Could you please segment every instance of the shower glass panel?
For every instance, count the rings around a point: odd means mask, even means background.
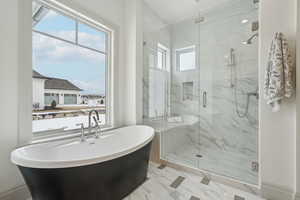
[[[165,124],[165,120],[167,115],[168,99],[168,88],[170,76],[170,44],[168,40],[164,41],[158,37],[168,29],[160,29],[155,32],[145,32],[144,35],[143,62],[144,62],[143,71],[143,123],[147,125],[151,126],[158,132],[163,132]]]
[[[170,162],[195,168],[198,168],[199,143],[199,130],[200,126],[199,121],[199,112],[200,107],[199,96],[200,70],[198,60],[198,56],[199,50],[198,46],[199,40],[199,27],[195,24],[194,20],[188,20],[170,26],[171,33],[172,53],[172,57],[170,93],[170,100],[169,111],[166,122],[165,120],[166,128],[162,134],[161,141],[164,150],[162,153],[162,158]]]
[[[200,36],[199,50],[200,74],[200,92],[202,97],[201,101],[207,104],[200,107],[200,126],[199,147],[202,157],[199,161],[199,168],[218,174],[222,175],[252,184],[258,184],[258,107],[258,45],[257,38],[253,39],[251,44],[245,44],[245,40],[258,33],[257,27],[258,17],[258,11],[256,6],[253,1],[237,0],[221,5],[206,13],[200,14],[204,18],[203,22],[198,23]]]
[[[230,0],[199,13],[195,17],[172,24],[167,24],[151,31],[144,31],[144,123],[155,128],[160,135],[160,158],[165,161],[234,179],[241,182],[256,185],[258,184],[258,77],[258,5],[251,0]]]

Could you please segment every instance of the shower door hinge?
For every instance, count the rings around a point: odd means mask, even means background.
[[[203,101],[202,99],[203,103],[202,101],[203,105],[203,108],[206,108],[207,106],[207,93],[205,90],[203,93]]]
[[[259,21],[254,21],[256,22],[252,22],[252,27],[251,28],[252,32],[255,32],[259,30]]]
[[[252,162],[252,164],[251,168],[253,172],[259,172],[259,163],[255,161],[256,162]]]

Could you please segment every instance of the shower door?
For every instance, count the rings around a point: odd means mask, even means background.
[[[199,112],[200,104],[199,100],[200,96],[199,92],[200,70],[198,61],[199,41],[199,30],[193,18],[179,23],[171,25],[170,30],[171,30],[170,39],[172,44],[171,59],[172,66],[171,64],[170,92],[168,96],[169,100],[167,107],[168,107],[168,113],[166,113],[165,124],[164,129],[161,135],[161,143],[162,149],[161,156],[163,160],[193,168],[198,169],[199,153]]]
[[[160,136],[160,159],[183,166],[231,178],[244,183],[258,185],[258,73],[258,44],[257,40],[258,28],[258,15],[257,4],[253,4],[253,0],[231,0],[222,3],[194,17],[173,24],[167,25],[157,30],[144,33],[144,123],[153,127]]]
[[[250,45],[243,42],[253,35],[257,34],[258,22],[257,8],[253,1],[233,0],[228,3],[218,6],[206,13],[201,13],[201,20],[198,20],[197,25],[199,29],[199,46],[200,84],[200,106],[199,115],[200,121],[199,142],[199,151],[200,157],[198,161],[198,168],[216,174],[229,177],[242,182],[258,185],[258,144],[257,140],[258,136],[258,97],[257,93],[258,81],[258,44],[256,38]]]
[[[160,158],[159,152],[165,152],[165,149],[167,149],[166,145],[160,145],[160,137],[158,136],[165,137],[161,134],[164,132],[166,124],[168,113],[169,97],[170,63],[170,48],[171,46],[168,40],[161,40],[159,36],[163,33],[168,33],[168,27],[163,27],[163,28],[144,33],[143,63],[143,123],[154,128],[156,133],[153,143],[151,157],[152,160],[158,162]]]

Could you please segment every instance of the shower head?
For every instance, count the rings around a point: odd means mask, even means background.
[[[248,45],[252,44],[254,38],[257,37],[258,37],[258,33],[254,33],[256,34],[253,34],[250,38],[245,41],[242,42],[243,44]]]

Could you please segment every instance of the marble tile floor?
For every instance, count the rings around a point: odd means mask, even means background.
[[[159,170],[159,165],[154,163],[150,163],[149,167],[148,178],[142,185],[127,197],[122,200],[266,200],[254,194],[243,191],[212,181],[210,181],[208,185],[202,184],[201,181],[204,177],[190,173],[174,169],[167,166]],[[178,177],[183,177],[184,179],[176,188],[171,186]]]
[[[200,151],[195,145],[189,144],[176,149],[176,151],[167,153],[163,158],[168,161],[173,162],[194,168],[199,168],[205,170],[210,171],[214,173],[230,177],[250,184],[257,185],[258,181],[258,173],[252,170],[251,165],[252,165],[251,161],[256,161],[256,159],[242,153],[231,151],[230,150],[222,151],[218,149],[208,149],[200,147]],[[197,157],[198,154],[203,157]]]
[[[123,200],[199,200],[233,200],[237,199],[242,200],[265,200],[251,193],[246,192],[212,181],[207,185],[201,183],[202,177],[194,174],[181,171],[168,167],[162,168],[164,169],[159,169],[157,164],[151,163],[149,169],[148,180],[135,191],[130,195]],[[184,177],[184,179],[177,188],[171,187],[172,183],[179,177]]]

